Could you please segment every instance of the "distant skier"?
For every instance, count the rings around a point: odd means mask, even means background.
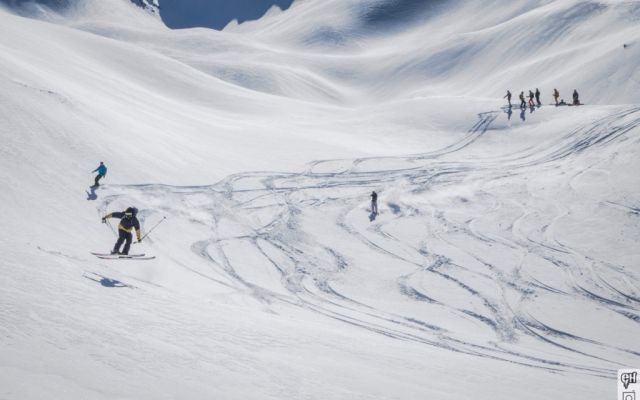
[[[555,88],[554,87],[553,96],[555,101],[555,105],[558,106],[559,104],[558,102],[559,94],[558,90]]]
[[[508,106],[511,107],[512,107],[511,101],[512,95],[510,91],[508,90],[507,89],[507,94],[502,98],[507,98],[508,102]]]
[[[534,99],[535,95],[534,94],[530,89],[529,91],[529,96],[528,94],[529,99],[528,104],[530,107],[534,107],[535,106]]]
[[[107,172],[107,168],[102,161],[101,161],[99,166],[93,171],[91,172],[98,172],[98,174],[95,178],[94,188],[95,187],[99,187],[99,181],[105,176]]]
[[[377,215],[378,213],[377,197],[378,197],[377,193],[374,191],[373,191],[370,196],[371,198],[371,213]]]
[[[521,102],[520,107],[521,108],[526,108],[526,104],[525,100],[524,93],[522,90],[520,94],[519,93],[519,98]]]
[[[577,91],[577,90],[574,89],[573,96],[573,105],[579,105],[581,104],[579,100],[579,95]]]
[[[137,243],[141,242],[141,236],[140,225],[137,217],[138,209],[134,207],[129,207],[123,212],[116,212],[108,214],[101,219],[104,224],[108,218],[118,218],[121,220],[118,227],[119,237],[111,253],[112,254],[117,254],[128,255],[132,241],[132,231],[136,229]],[[123,243],[125,244],[122,252],[119,251]]]
[[[538,88],[536,88],[535,95],[536,102],[538,106],[541,106],[540,97],[540,92]]]

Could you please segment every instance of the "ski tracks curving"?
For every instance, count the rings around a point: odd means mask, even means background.
[[[455,155],[481,141],[500,113],[486,112],[461,140],[435,152],[408,156],[316,161],[299,173],[256,172],[232,175],[212,186],[176,187],[160,185],[114,186],[101,207],[105,210],[112,201],[126,197],[183,221],[184,228],[196,227],[190,249],[196,261],[178,263],[195,277],[249,294],[265,304],[284,303],[399,340],[409,340],[458,352],[556,371],[573,371],[608,377],[619,365],[639,363],[640,349],[635,342],[589,324],[605,320],[631,335],[640,333],[640,290],[637,277],[628,267],[578,247],[567,226],[577,213],[581,192],[567,178],[574,167],[583,170],[593,165],[577,167],[574,161],[626,139],[640,128],[640,106],[614,110],[608,116],[534,147],[490,159],[456,160]],[[372,189],[381,191],[380,215],[369,221],[368,195]],[[596,199],[600,207],[635,209]],[[591,313],[595,316],[570,323],[574,315]]]

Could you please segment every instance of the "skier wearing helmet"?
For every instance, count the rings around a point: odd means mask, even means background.
[[[137,217],[138,209],[134,207],[129,207],[123,212],[116,212],[105,215],[102,219],[103,224],[108,218],[119,218],[120,222],[118,229],[119,237],[111,253],[112,254],[117,254],[128,255],[131,243],[132,243],[132,230],[136,230],[137,241],[141,243],[141,236],[140,225]],[[124,242],[125,245],[121,253],[120,248]]]

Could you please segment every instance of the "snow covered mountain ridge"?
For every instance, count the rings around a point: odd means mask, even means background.
[[[159,0],[131,0],[134,4],[144,9],[148,9],[152,11],[153,12],[157,12],[160,8],[159,4]]]
[[[273,11],[258,21],[248,21],[240,25],[230,24],[225,30],[229,35],[211,32],[200,35],[220,44],[230,38],[236,48],[210,47],[203,42],[195,46],[183,46],[181,51],[193,53],[180,55],[169,46],[163,51],[161,40],[153,43],[154,49],[215,77],[240,86],[270,94],[356,103],[435,95],[497,97],[509,87],[517,94],[521,90],[538,87],[548,94],[558,85],[564,97],[576,88],[593,104],[622,104],[638,102],[638,91],[626,82],[640,82],[636,59],[640,56],[638,37],[639,6],[637,2],[603,1],[580,1],[480,2],[385,0],[315,1],[296,2],[285,12]],[[125,7],[126,2],[117,0],[108,4],[87,0],[75,14],[65,17],[77,27],[110,37],[119,38],[141,23],[151,26]],[[269,49],[268,58],[259,61],[252,58],[256,51],[240,52],[242,59],[237,58],[236,50],[244,46],[254,47],[258,42]],[[170,41],[191,35],[174,31]],[[167,31],[158,26],[155,33],[161,37]],[[206,61],[198,56],[203,51],[209,51]],[[497,11],[492,13],[482,12],[487,6]],[[296,48],[304,48],[305,56],[296,53]],[[292,60],[294,64],[287,68],[281,67]],[[326,54],[334,54],[340,58],[327,58]],[[293,87],[287,82],[298,82]]]
[[[221,29],[231,22],[241,22],[258,19],[262,16],[271,8],[287,9],[294,0],[260,0],[242,1],[210,0],[164,0],[160,6],[160,0],[129,0],[135,5],[153,14],[160,16],[165,24],[172,29],[198,27],[205,27]],[[33,16],[39,13],[41,17],[49,13],[62,12],[68,11],[73,8],[81,8],[87,3],[83,0],[1,0],[0,4],[5,3],[23,14]],[[105,2],[107,6],[113,6],[115,2]]]
[[[64,13],[72,9],[82,8],[87,2],[80,0],[1,0],[0,5],[4,4],[15,11],[27,16],[43,18],[54,13]],[[159,0],[130,0],[133,4],[154,14],[159,14]],[[112,2],[107,2],[107,5],[112,4],[117,4]]]
[[[224,29],[168,29],[157,15],[126,0],[85,0],[65,9],[3,1],[0,12],[0,205],[3,211],[0,250],[0,399],[137,399],[423,399],[602,399],[615,390],[617,368],[640,366],[639,198],[640,102],[638,91],[640,48],[640,3],[625,1],[526,0],[522,1],[299,0],[285,11],[272,10],[259,20],[229,25]],[[153,260],[101,260],[90,252],[109,252],[118,237],[118,221],[101,217],[135,205],[146,238],[130,251],[155,256]],[[541,105],[508,108],[504,94],[540,88]],[[551,93],[555,87],[567,101],[576,88],[584,105],[555,107]],[[99,188],[91,187],[100,160],[109,168]],[[379,213],[371,211],[371,192],[377,192]]]

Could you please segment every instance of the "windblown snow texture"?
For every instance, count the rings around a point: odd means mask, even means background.
[[[369,29],[374,30],[397,27],[406,27],[418,21],[423,21],[429,18],[435,17],[438,13],[444,11],[447,6],[451,6],[456,2],[449,0],[379,0],[381,1],[366,2],[360,7],[361,13],[361,17],[365,26]]]

